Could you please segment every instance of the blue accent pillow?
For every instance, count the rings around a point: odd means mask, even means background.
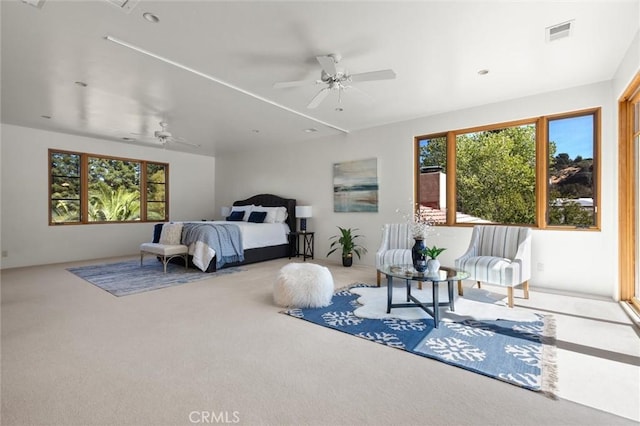
[[[248,217],[248,222],[259,223],[263,223],[266,217],[267,213],[268,212],[251,212],[249,218]]]
[[[234,211],[230,213],[232,214],[225,219],[228,221],[242,221],[244,216],[245,211]]]
[[[154,230],[153,243],[158,243],[160,239],[161,234],[164,223],[154,224]]]

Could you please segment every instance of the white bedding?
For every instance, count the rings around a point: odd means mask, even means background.
[[[288,243],[289,226],[285,223],[257,223],[241,221],[215,221],[206,223],[219,223],[234,224],[239,226],[241,231],[243,247],[244,250],[255,248],[286,244]]]
[[[233,224],[239,226],[244,250],[286,244],[288,243],[288,233],[291,231],[287,223],[258,223],[239,221],[195,221],[193,222],[183,222],[187,223]],[[215,256],[215,250],[200,242],[189,245],[189,254],[193,256],[193,263],[200,269],[204,271],[207,269],[210,262]]]

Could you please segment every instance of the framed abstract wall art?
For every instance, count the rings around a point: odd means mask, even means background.
[[[378,189],[377,166],[377,158],[337,163],[333,163],[333,182],[334,204],[334,212],[378,212]]]

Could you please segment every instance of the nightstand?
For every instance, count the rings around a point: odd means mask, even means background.
[[[289,240],[291,248],[290,254],[289,258],[302,256],[304,261],[308,258],[314,259],[314,232],[302,231],[298,232],[293,232],[289,233]],[[302,247],[302,251],[300,250]]]

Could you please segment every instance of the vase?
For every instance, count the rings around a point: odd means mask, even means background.
[[[427,262],[427,273],[430,275],[437,275],[440,267],[440,263],[439,260],[435,259],[429,259]]]
[[[342,263],[344,267],[351,267],[353,262],[353,258],[352,254],[348,254],[350,255],[343,255],[342,259]]]
[[[421,251],[425,248],[425,244],[423,239],[415,239],[415,242],[413,246],[411,251],[412,255],[413,266],[416,271],[420,272],[424,272],[427,268],[427,264],[425,256]]]

